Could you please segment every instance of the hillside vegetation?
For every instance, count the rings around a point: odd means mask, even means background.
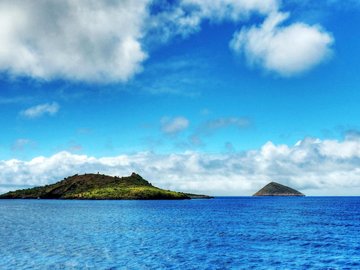
[[[193,194],[189,194],[161,189],[154,186],[135,172],[129,176],[125,177],[116,177],[99,174],[93,174],[75,175],[64,179],[54,184],[9,192],[2,195],[0,195],[0,199],[87,199],[102,200],[107,199],[114,200],[127,199],[131,200],[152,199],[180,199],[203,198],[211,198],[207,196]]]

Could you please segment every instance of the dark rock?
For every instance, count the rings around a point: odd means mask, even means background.
[[[296,190],[289,187],[275,182],[271,182],[265,186],[253,195],[254,196],[305,196],[304,194]]]

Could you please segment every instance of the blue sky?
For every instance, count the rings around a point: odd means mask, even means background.
[[[359,129],[360,69],[360,38],[358,27],[360,23],[360,1],[322,1],[314,4],[310,1],[242,1],[213,1],[212,6],[206,1],[181,1],[140,1],[137,7],[129,1],[115,5],[106,1],[97,4],[91,0],[83,13],[76,12],[79,7],[75,5],[50,4],[46,6],[36,1],[37,11],[23,7],[20,2],[5,1],[1,4],[0,21],[3,44],[0,49],[0,159],[4,162],[14,159],[27,162],[40,156],[51,157],[64,151],[70,155],[93,157],[98,159],[123,155],[134,157],[140,153],[151,153],[168,156],[192,152],[201,155],[246,155],[252,151],[260,151],[268,141],[278,147],[285,145],[291,148],[299,141],[314,140],[337,142],[345,144],[349,134],[356,134]],[[295,186],[317,190],[319,184],[303,184],[282,172],[279,176]],[[203,191],[207,178],[203,175],[203,184],[183,186],[163,183],[170,187]],[[41,18],[29,25],[10,19],[14,12],[25,21],[36,13]],[[256,188],[253,182],[236,183],[232,180],[239,193]],[[11,185],[10,177],[16,176],[14,168],[10,168],[11,173],[2,176],[4,185]],[[257,181],[264,182],[277,175],[267,174]],[[357,151],[348,162],[354,164],[358,161]],[[55,8],[63,9],[65,15],[53,14]],[[62,16],[74,24],[70,31]],[[344,194],[348,194],[348,185],[343,185]],[[48,22],[49,27],[38,28],[44,22]],[[95,20],[87,21],[93,11]],[[50,182],[57,178],[55,174],[52,179],[42,180]],[[29,32],[28,38],[20,34]],[[166,179],[174,179],[168,173]]]

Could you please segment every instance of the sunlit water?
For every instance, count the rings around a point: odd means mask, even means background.
[[[160,201],[77,201],[45,200],[0,200],[0,269],[360,269],[360,197],[255,198],[251,197],[240,198],[218,198],[210,200]]]

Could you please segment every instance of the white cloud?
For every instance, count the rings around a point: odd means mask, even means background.
[[[54,115],[59,111],[60,107],[56,102],[51,102],[53,103],[47,103],[34,106],[27,109],[21,112],[21,116],[22,115],[27,118],[37,118],[46,115]]]
[[[165,10],[154,15],[149,22],[149,29],[152,34],[157,32],[156,40],[168,41],[170,39],[174,36],[179,35],[185,37],[201,29],[201,23],[206,20],[215,23],[219,23],[223,21],[230,21],[235,22],[248,20],[252,14],[259,14],[264,16],[279,9],[279,0],[214,0],[210,1],[206,0],[180,0],[177,5],[168,6]],[[150,39],[155,35],[151,35]]]
[[[125,82],[142,70],[142,64],[148,56],[146,49],[150,44],[169,41],[175,36],[188,36],[200,30],[202,22],[219,23],[230,20],[240,27],[254,14],[266,19],[261,27],[252,27],[241,30],[233,37],[232,48],[236,51],[245,53],[249,61],[284,75],[290,75],[309,69],[323,60],[329,54],[332,37],[320,27],[297,23],[286,26],[279,25],[284,20],[279,0],[181,0],[170,3],[159,0],[119,1],[98,1],[94,0],[82,1],[41,1],[1,0],[0,5],[0,70],[12,76],[27,76],[39,79],[49,80],[58,78],[77,81],[98,82]]]
[[[258,66],[286,77],[299,74],[312,68],[329,58],[332,53],[332,45],[334,40],[331,34],[323,29],[320,25],[309,25],[301,22],[284,25],[284,21],[289,17],[289,13],[284,13],[280,11],[282,6],[280,1],[274,0],[267,0],[263,1],[259,0],[216,0],[212,1],[202,0],[182,0],[179,5],[175,6],[171,9],[156,15],[152,21],[154,26],[161,35],[160,40],[167,41],[175,35],[186,37],[195,32],[200,31],[202,22],[207,21],[214,23],[220,23],[226,21],[230,21],[234,22],[239,26],[239,22],[243,23],[240,30],[234,34],[233,38],[230,43],[230,47],[238,54],[244,54],[247,61],[251,66]],[[264,20],[261,26],[244,26],[249,19],[254,14],[260,15]]]
[[[141,69],[141,63],[146,57],[141,44],[143,22],[147,15],[147,0],[133,1],[129,0],[119,1],[73,1],[69,0],[59,1],[46,1],[36,0],[32,1],[4,0],[0,2],[0,69],[14,75],[21,75],[44,79],[50,79],[59,77],[72,80],[95,81],[125,81]]]
[[[323,140],[307,138],[292,146],[284,145],[278,145],[268,142],[259,149],[241,153],[211,154],[192,152],[187,152],[180,154],[161,155],[149,152],[111,157],[96,158],[89,156],[72,154],[68,152],[61,152],[49,157],[37,157],[29,161],[15,160],[6,160],[0,161],[0,189],[5,190],[13,189],[18,186],[35,185],[42,185],[55,182],[65,177],[76,173],[97,172],[113,175],[128,175],[134,170],[157,186],[170,189],[219,195],[250,195],[270,181],[277,181],[300,190],[309,195],[359,195],[360,189],[360,139],[346,139],[342,141],[332,140]]]
[[[235,34],[229,46],[237,53],[244,54],[249,64],[253,66],[260,66],[267,70],[276,72],[283,76],[289,76],[301,73],[312,68],[327,59],[332,54],[331,46],[333,43],[333,37],[327,32],[317,25],[309,25],[302,23],[295,23],[285,26],[280,25],[288,18],[289,14],[281,13],[274,13],[266,19],[261,26],[253,26],[249,28],[244,28]]]
[[[206,0],[183,0],[180,5],[188,9],[193,6],[193,13],[197,15],[202,19],[205,18],[213,20],[222,20],[224,19],[236,21],[241,20],[248,17],[252,13],[258,13],[264,15],[268,14],[279,9],[279,0],[214,0],[210,1]]]
[[[165,117],[161,119],[161,129],[164,133],[172,135],[177,134],[182,131],[189,127],[189,120],[184,117],[178,116],[180,117],[171,118]]]

